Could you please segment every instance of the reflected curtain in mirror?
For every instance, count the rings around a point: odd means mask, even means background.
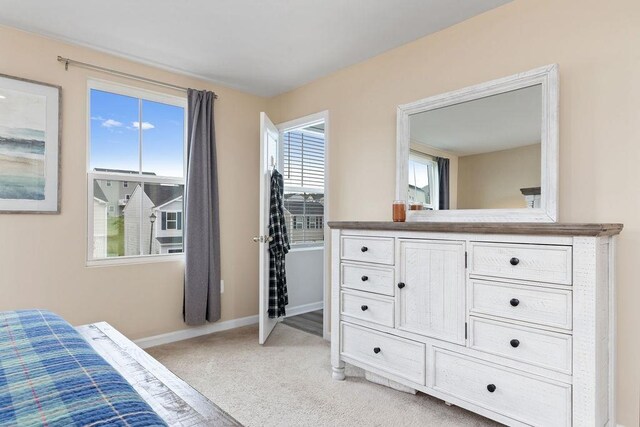
[[[450,177],[449,166],[450,162],[449,159],[441,157],[437,157],[436,160],[438,172],[439,194],[439,210],[448,210],[450,207]]]

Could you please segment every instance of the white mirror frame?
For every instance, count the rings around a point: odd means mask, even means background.
[[[397,113],[396,200],[407,200],[408,192],[408,161],[410,149],[410,131],[409,116],[416,114],[523,88],[539,84],[542,86],[541,160],[541,208],[487,209],[470,209],[407,211],[407,221],[446,222],[556,222],[558,215],[558,177],[559,163],[558,159],[559,111],[558,65],[553,64],[522,73],[427,98],[414,102],[398,106]]]

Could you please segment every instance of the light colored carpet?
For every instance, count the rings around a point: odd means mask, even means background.
[[[496,426],[492,421],[457,407],[446,406],[442,401],[420,393],[414,396],[372,383],[364,379],[363,370],[347,365],[347,380],[340,382],[331,379],[330,355],[329,343],[316,336],[279,323],[264,347],[257,343],[257,326],[250,326],[148,349],[150,354],[246,426]]]

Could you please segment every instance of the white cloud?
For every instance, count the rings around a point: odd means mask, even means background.
[[[111,128],[114,127],[121,127],[123,124],[120,122],[112,119],[108,119],[102,122],[102,124],[103,127]]]
[[[148,122],[142,122],[142,124],[140,125],[140,122],[139,122],[135,121],[137,122],[132,122],[133,128],[138,129],[140,128],[141,125],[142,128],[142,130],[147,130],[155,128],[156,127],[152,124]]]

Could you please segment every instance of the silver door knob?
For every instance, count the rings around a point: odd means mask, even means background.
[[[253,242],[257,243],[259,242],[263,242],[264,240],[263,236],[257,236],[252,238]]]

